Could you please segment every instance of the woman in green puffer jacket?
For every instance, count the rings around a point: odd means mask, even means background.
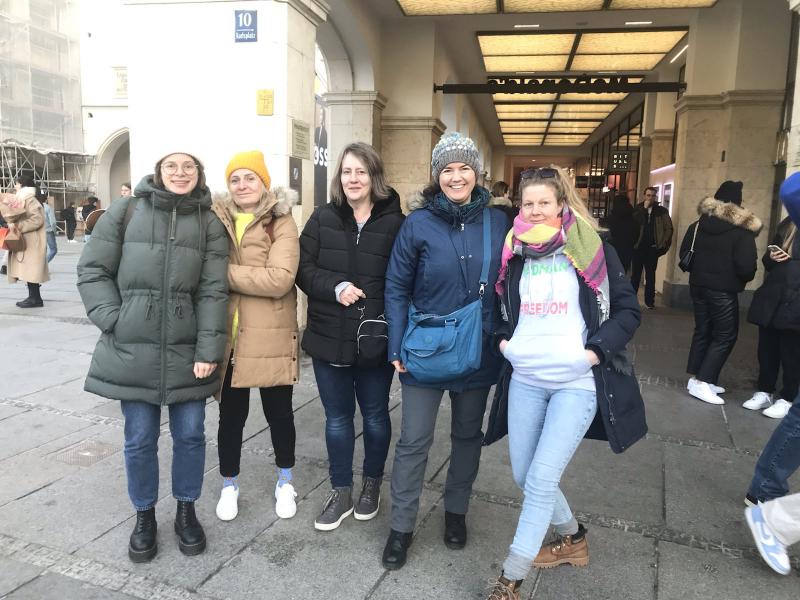
[[[202,487],[205,456],[205,400],[219,388],[217,364],[222,360],[226,342],[228,241],[224,227],[211,209],[211,198],[200,161],[188,153],[170,153],[155,163],[155,174],[146,176],[136,187],[134,197],[115,202],[94,226],[91,243],[85,247],[78,263],[78,288],[89,318],[102,332],[94,353],[85,386],[86,391],[121,401],[125,424],[125,459],[129,495],[138,515],[129,545],[129,558],[134,562],[148,562],[157,553],[155,507],[158,497],[158,465],[157,450],[162,406],[167,405],[173,442],[172,491],[178,503],[174,527],[184,555],[200,554],[206,547],[206,537],[193,509]]]

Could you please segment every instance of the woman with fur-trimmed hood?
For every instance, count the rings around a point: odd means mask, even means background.
[[[261,151],[236,153],[227,166],[226,178],[229,194],[215,200],[212,208],[224,225],[229,237],[230,257],[228,272],[230,299],[228,310],[228,341],[220,371],[222,384],[217,396],[220,401],[218,448],[223,486],[215,514],[222,520],[229,521],[237,517],[242,436],[249,409],[250,388],[259,388],[264,414],[269,425],[278,470],[275,494],[277,516],[290,519],[296,513],[295,492],[292,482],[296,438],[292,407],[293,386],[299,379],[298,347],[297,300],[294,284],[299,260],[298,231],[290,209],[297,200],[297,193],[291,190],[270,189],[270,177]]]
[[[755,275],[757,267],[757,255],[755,239],[762,227],[762,222],[750,211],[741,207],[743,182],[724,181],[712,198],[705,198],[698,206],[699,220],[688,228],[681,245],[680,256],[684,256],[694,244],[694,256],[690,276],[690,291],[694,306],[695,326],[687,367],[690,377],[687,389],[692,396],[712,404],[725,404],[719,395],[725,390],[717,385],[718,376],[737,340],[739,324],[738,294]]]

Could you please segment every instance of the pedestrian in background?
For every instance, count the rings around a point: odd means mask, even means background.
[[[640,226],[633,215],[633,210],[627,195],[619,194],[614,197],[611,210],[607,220],[607,224],[610,236],[609,241],[616,251],[625,273],[630,272],[634,251],[634,247],[640,234]]]
[[[90,214],[99,208],[99,199],[95,196],[88,196],[81,208],[81,216],[84,223],[84,236],[83,240],[85,244],[90,241],[91,235],[91,230],[86,227],[87,220]]]
[[[47,263],[47,238],[45,228],[45,214],[42,205],[38,199],[40,192],[31,175],[23,174],[15,178],[15,195],[3,195],[8,202],[0,202],[0,209],[11,231],[20,231],[25,247],[24,251],[8,252],[7,279],[10,284],[22,280],[27,284],[28,297],[16,303],[17,307],[26,309],[44,307],[40,289],[42,283],[50,279]],[[9,204],[14,204],[13,209]]]
[[[368,520],[377,516],[380,506],[382,479],[391,439],[391,423],[388,409],[389,393],[394,371],[387,361],[386,328],[384,293],[387,264],[396,235],[404,219],[398,194],[386,184],[382,160],[373,147],[360,141],[346,146],[339,157],[331,185],[331,202],[316,208],[306,224],[300,238],[300,261],[297,286],[308,295],[308,317],[301,347],[312,357],[315,378],[325,412],[325,433],[331,486],[313,526],[320,531],[334,530],[352,513],[357,520]],[[354,418],[357,403],[360,409],[363,425],[364,456],[360,489],[353,500],[353,461],[355,442]]]
[[[646,187],[644,194],[644,200],[634,208],[633,216],[639,226],[639,232],[635,243],[632,259],[631,281],[634,291],[638,293],[643,271],[645,279],[644,301],[647,308],[653,310],[655,299],[655,281],[658,259],[667,253],[672,244],[673,226],[669,211],[658,204],[658,190],[654,187]]]
[[[510,192],[510,187],[506,182],[501,180],[496,182],[492,187],[491,191],[492,195],[489,205],[502,211],[506,216],[508,220],[508,225],[511,229],[515,218],[519,211],[513,204],[509,196]]]
[[[683,256],[690,250],[694,239],[694,256],[689,279],[690,291],[693,303],[695,326],[688,358],[687,372],[690,376],[687,386],[689,394],[702,401],[713,404],[724,404],[724,400],[718,395],[726,391],[717,384],[720,373],[737,340],[739,325],[739,310],[738,293],[756,276],[757,256],[755,238],[761,230],[763,224],[752,212],[742,207],[742,182],[729,180],[722,183],[713,198],[706,198],[698,204],[699,220],[689,226],[681,244],[679,255]]]
[[[126,198],[131,196],[132,192],[131,183],[126,181],[121,184],[120,189],[120,198]]]
[[[510,366],[498,384],[485,442],[490,443],[508,432],[509,453],[515,482],[524,493],[522,509],[511,546],[489,600],[520,600],[519,589],[532,567],[551,568],[563,564],[587,566],[589,558],[586,527],[579,525],[558,485],[563,473],[594,420],[614,451],[621,453],[647,433],[643,401],[625,349],[641,322],[639,304],[612,246],[598,236],[598,227],[565,171],[554,166],[523,172],[520,185],[521,211],[506,239],[497,290],[501,298],[503,319],[495,340]],[[552,522],[557,536],[553,543],[542,544]],[[498,415],[508,415],[500,423]]]
[[[448,391],[451,401],[451,455],[444,490],[444,544],[451,549],[462,549],[467,543],[466,519],[472,487],[478,472],[483,434],[481,430],[489,388],[496,383],[501,357],[490,343],[498,321],[495,287],[503,241],[508,230],[508,223],[503,212],[489,207],[490,192],[476,183],[482,166],[474,141],[455,132],[442,137],[433,150],[431,162],[432,182],[408,205],[411,211],[395,242],[386,276],[386,313],[389,324],[389,358],[399,374],[402,387],[402,421],[400,437],[396,445],[391,485],[392,509],[389,534],[383,553],[383,566],[388,569],[399,569],[405,564],[416,521],[427,462],[443,394]],[[477,341],[481,352],[478,369],[466,369],[449,381],[422,382],[406,369],[401,357],[411,306],[415,314],[447,315],[476,302],[480,303],[480,327]],[[487,249],[487,282],[481,282]]]
[[[61,212],[61,217],[65,222],[65,226],[67,241],[69,243],[76,243],[74,236],[77,224],[76,211],[75,203],[69,203]]]
[[[230,257],[228,276],[230,299],[228,306],[228,340],[220,372],[218,447],[222,487],[215,513],[222,521],[230,521],[238,515],[239,480],[243,432],[249,412],[251,388],[258,388],[274,451],[277,474],[274,494],[276,514],[281,518],[292,518],[296,512],[296,495],[293,480],[296,435],[292,405],[293,387],[299,378],[296,276],[299,258],[298,230],[290,210],[297,200],[296,191],[270,188],[271,179],[261,151],[248,151],[235,154],[226,167],[227,195],[214,201],[213,210],[223,223],[228,234]]]
[[[797,228],[789,216],[780,223],[775,236],[762,258],[766,273],[763,283],[754,293],[748,313],[748,321],[758,325],[758,355],[759,372],[757,390],[752,397],[743,404],[744,409],[761,410],[764,416],[780,419],[786,416],[798,391],[800,380],[800,239],[797,235]],[[780,370],[782,374],[782,388],[776,398],[772,398]]]
[[[39,198],[45,214],[45,226],[47,249],[46,261],[49,263],[57,253],[57,242],[56,238],[57,230],[57,224],[54,212],[50,205],[46,196]]]
[[[127,551],[132,562],[151,561],[157,551],[155,506],[158,500],[159,474],[158,449],[162,406],[168,407],[170,432],[172,437],[172,494],[177,503],[174,527],[181,553],[193,556],[206,550],[206,535],[195,514],[195,501],[200,497],[205,469],[205,402],[220,389],[218,364],[223,360],[227,337],[226,318],[228,299],[228,241],[224,226],[213,212],[202,163],[193,155],[174,151],[157,160],[153,174],[145,176],[136,187],[134,198],[113,203],[94,229],[94,241],[83,249],[78,264],[78,289],[90,320],[101,330],[85,384],[86,391],[120,401],[124,422],[124,453],[129,496],[137,515]]]

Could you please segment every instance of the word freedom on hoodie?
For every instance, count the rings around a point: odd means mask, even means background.
[[[520,306],[520,313],[536,316],[545,315],[556,315],[567,314],[569,305],[567,301],[554,301],[550,302],[522,302]]]

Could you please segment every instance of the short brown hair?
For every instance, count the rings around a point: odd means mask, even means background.
[[[334,205],[341,206],[346,200],[341,180],[344,159],[348,154],[352,154],[364,164],[370,178],[371,186],[371,199],[373,203],[379,200],[384,200],[390,196],[390,189],[385,180],[383,162],[376,150],[370,145],[363,142],[355,142],[346,146],[339,156],[334,175],[331,181],[331,200]]]
[[[501,180],[496,182],[492,187],[491,192],[493,197],[500,197],[504,196],[509,189],[509,185],[506,182]]]
[[[158,188],[165,189],[164,183],[161,174],[161,166],[165,159],[174,154],[183,154],[189,156],[197,166],[198,181],[195,188],[203,191],[207,190],[204,166],[200,160],[195,156],[185,152],[177,151],[168,154],[163,157],[155,164],[154,171],[154,183]]]

